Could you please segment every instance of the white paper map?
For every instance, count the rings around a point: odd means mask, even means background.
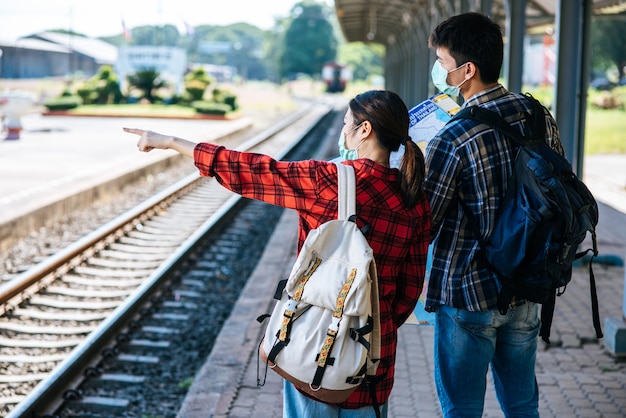
[[[446,94],[440,94],[423,101],[408,111],[410,120],[409,129],[409,134],[415,143],[424,142],[428,143],[443,127],[459,109],[459,105]]]
[[[427,143],[432,140],[450,119],[460,110],[460,106],[452,99],[447,95],[442,93],[434,96],[420,103],[411,109],[409,111],[410,122],[409,127],[409,134],[414,142],[418,143],[423,142]],[[425,303],[432,261],[432,243],[428,249],[425,277],[423,289],[413,313],[406,322],[407,324],[426,325],[434,325],[435,313],[430,313],[425,311]],[[392,154],[399,154],[397,165],[401,158],[401,152]],[[404,146],[399,149],[404,152]]]
[[[409,110],[409,134],[414,142],[418,144],[422,142],[426,144],[433,139],[448,121],[460,110],[460,106],[451,98],[448,95],[441,93],[421,102]],[[401,147],[397,152],[392,152],[390,156],[390,161],[391,167],[399,167],[400,162],[404,152],[404,147]]]
[[[432,244],[430,244],[428,248],[427,260],[425,276],[422,292],[419,297],[417,304],[411,316],[407,319],[406,324],[421,325],[434,325],[435,317],[435,313],[425,312],[425,306],[426,296],[428,285],[430,272],[432,264]]]

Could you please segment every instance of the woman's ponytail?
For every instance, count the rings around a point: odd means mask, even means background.
[[[424,156],[417,144],[412,141],[408,136],[404,142],[405,151],[400,165],[400,185],[406,205],[410,207],[415,206],[420,201],[425,177],[425,167]]]

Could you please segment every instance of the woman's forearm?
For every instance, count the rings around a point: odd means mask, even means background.
[[[194,151],[196,143],[188,140],[176,137],[172,137],[169,145],[169,149],[175,150],[181,154],[194,159]]]

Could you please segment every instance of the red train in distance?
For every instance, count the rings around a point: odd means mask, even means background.
[[[322,69],[322,78],[326,86],[326,91],[330,93],[341,92],[345,90],[347,83],[352,80],[352,70],[345,65],[334,62],[326,62]]]

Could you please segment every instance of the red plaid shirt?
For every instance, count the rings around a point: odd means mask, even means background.
[[[357,192],[357,212],[360,219],[373,227],[366,237],[373,250],[377,266],[380,300],[381,340],[381,364],[376,375],[385,377],[376,385],[377,401],[381,404],[387,402],[393,385],[395,357],[397,342],[397,329],[412,313],[422,289],[430,234],[430,211],[426,195],[422,196],[418,204],[412,208],[406,207],[402,200],[397,178],[399,170],[386,168],[366,159],[345,162],[355,168]],[[296,210],[299,214],[298,247],[299,251],[309,231],[326,222],[337,218],[337,170],[334,163],[312,160],[293,162],[278,161],[266,155],[238,152],[213,144],[201,143],[196,146],[194,154],[195,164],[202,176],[213,176],[226,188],[245,197]],[[354,392],[348,400],[339,406],[349,409],[361,408],[372,404],[369,392],[362,386]]]

